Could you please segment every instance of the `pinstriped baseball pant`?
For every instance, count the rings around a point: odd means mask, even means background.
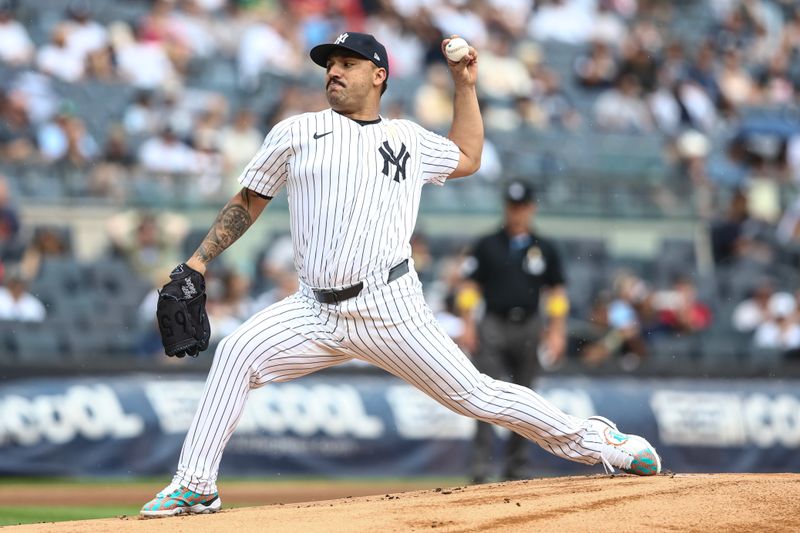
[[[183,445],[174,481],[196,492],[211,493],[216,492],[216,479],[223,450],[242,415],[249,390],[273,382],[283,382],[356,358],[369,362],[399,377],[456,413],[505,427],[527,438],[559,457],[588,464],[600,462],[599,436],[581,419],[568,415],[528,388],[496,380],[480,373],[436,322],[424,299],[420,282],[412,267],[409,273],[388,284],[384,282],[388,273],[380,273],[366,280],[361,295],[337,304],[322,304],[316,301],[310,288],[302,285],[297,293],[260,311],[220,342],[198,408]]]

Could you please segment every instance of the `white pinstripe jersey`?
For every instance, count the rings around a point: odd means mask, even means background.
[[[362,124],[329,110],[296,115],[277,124],[268,134],[261,148],[242,173],[238,181],[246,188],[272,198],[286,184],[288,194],[295,265],[301,281],[314,288],[337,288],[355,284],[370,274],[388,269],[410,256],[410,239],[416,222],[422,186],[426,183],[442,185],[458,164],[460,151],[452,141],[429,131],[410,121],[381,119],[376,123]]]

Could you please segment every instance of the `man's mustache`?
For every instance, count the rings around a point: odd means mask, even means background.
[[[331,78],[329,81],[326,88],[328,88],[332,85],[335,84],[340,86],[344,88],[345,86],[345,84],[339,80]]]

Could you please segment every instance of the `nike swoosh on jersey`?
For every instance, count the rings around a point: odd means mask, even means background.
[[[319,133],[315,133],[312,137],[316,140],[332,133],[333,132],[332,130],[321,134]]]

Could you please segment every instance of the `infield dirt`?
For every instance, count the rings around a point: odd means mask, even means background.
[[[626,475],[555,478],[461,487],[445,487],[423,490],[328,500],[225,510],[217,514],[144,520],[136,517],[17,526],[8,528],[8,532],[113,533],[184,532],[329,532],[333,533],[431,531],[454,533],[495,531],[512,532],[559,532],[583,531],[600,532],[680,531],[702,532],[800,531],[800,474],[709,474],[667,475],[644,478]],[[40,486],[39,496],[47,489]]]

